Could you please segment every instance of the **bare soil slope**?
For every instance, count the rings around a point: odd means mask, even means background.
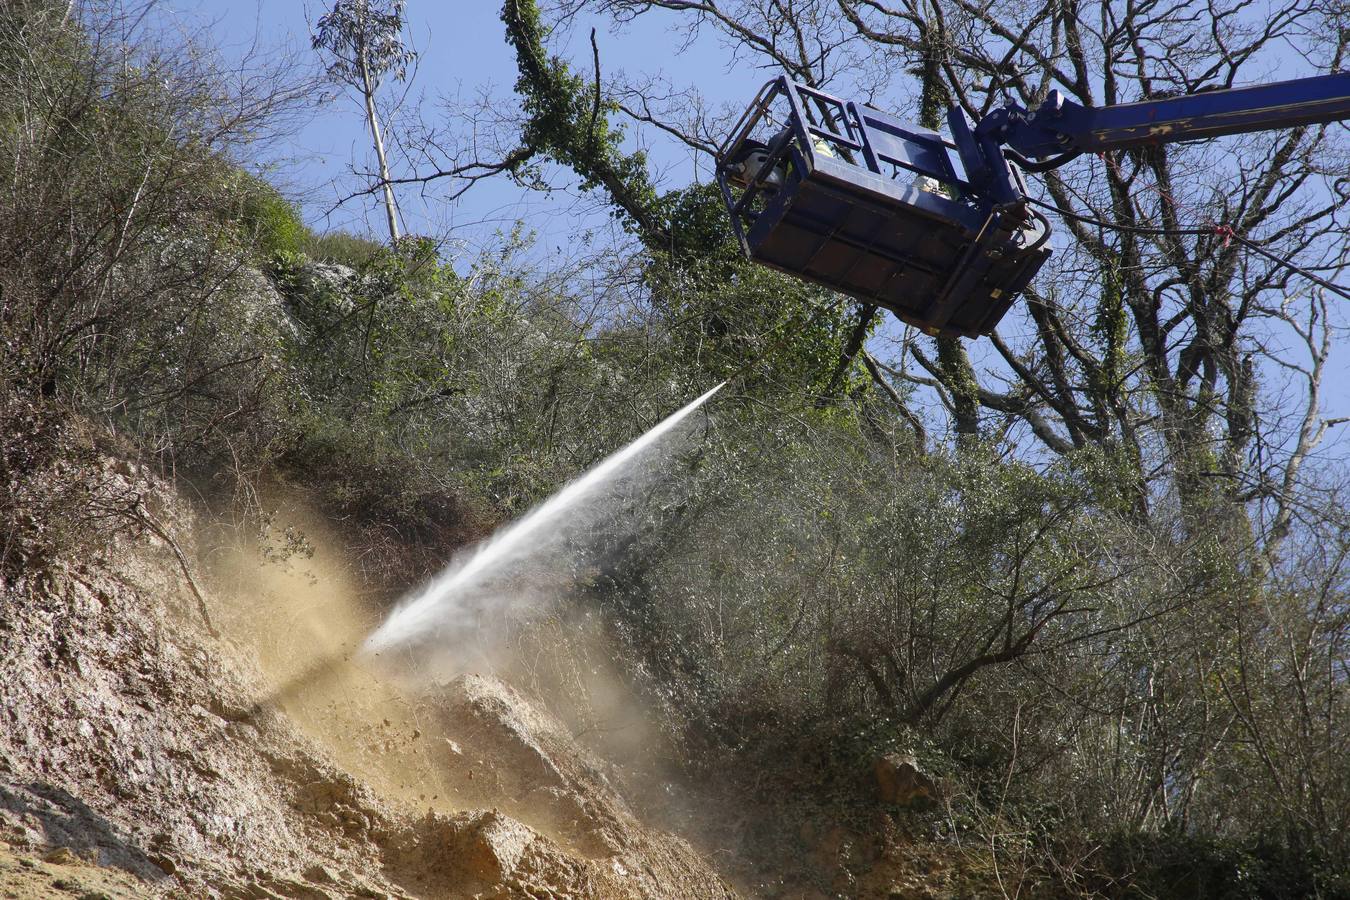
[[[122,534],[105,550],[26,571],[0,589],[0,896],[341,897],[726,897],[732,891],[685,841],[640,822],[606,774],[606,764],[586,752],[559,721],[514,689],[489,675],[466,675],[409,686],[344,659],[366,623],[342,596],[342,588],[299,573],[264,578],[256,565],[230,589],[209,587],[192,550],[193,517],[169,487],[135,467],[118,461],[102,473],[114,489],[139,491],[159,533]],[[210,633],[174,547],[193,568],[220,636]]]

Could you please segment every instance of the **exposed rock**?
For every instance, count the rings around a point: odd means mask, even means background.
[[[333,885],[338,883],[338,876],[328,867],[321,864],[313,864],[305,869],[302,874],[308,880],[315,883]]]
[[[309,261],[291,273],[294,290],[288,292],[288,300],[292,303],[303,302],[309,298],[323,296],[335,305],[340,312],[350,312],[353,307],[353,287],[357,282],[358,276],[355,270],[346,265]]]
[[[464,873],[475,880],[491,883],[506,880],[513,873],[531,842],[535,840],[536,834],[529,828],[494,811],[478,814],[459,831],[457,853]]]
[[[938,787],[935,781],[920,769],[914,756],[906,754],[889,754],[878,759],[873,767],[881,802],[902,807],[911,806],[917,802],[935,799],[938,795]]]

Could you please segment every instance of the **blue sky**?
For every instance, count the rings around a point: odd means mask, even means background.
[[[421,54],[407,102],[434,113],[439,97],[473,98],[483,90],[497,97],[504,109],[514,108],[515,60],[505,40],[497,0],[462,2],[408,0],[407,11],[411,41]],[[527,220],[545,249],[556,253],[581,227],[606,227],[607,217],[596,201],[577,203],[569,178],[559,172],[555,180],[563,189],[551,196],[523,190],[502,179],[481,183],[453,206],[431,196],[425,200],[413,188],[400,191],[401,211],[411,231],[452,235],[469,246],[491,244],[496,231],[509,231],[516,220]],[[357,183],[345,175],[353,159],[364,162],[373,155],[358,101],[347,95],[323,106],[295,136],[267,151],[276,166],[274,177],[300,201],[310,225],[380,233],[384,226],[378,210],[358,199],[329,214],[335,194],[334,179],[349,190]],[[727,54],[709,37],[676,54],[676,38],[665,30],[672,16],[646,15],[617,34],[607,31],[607,22],[578,21],[557,41],[557,49],[582,67],[590,64],[589,27],[595,23],[604,72],[669,73],[677,83],[695,85],[711,101],[743,105],[768,73],[727,74]],[[308,51],[310,23],[325,11],[323,0],[162,0],[161,10],[190,28],[209,27],[210,39],[229,56],[238,56],[257,40],[262,48],[291,48],[302,58],[318,59]],[[689,182],[696,175],[689,154],[668,141],[655,139],[649,148],[656,164],[672,186]]]

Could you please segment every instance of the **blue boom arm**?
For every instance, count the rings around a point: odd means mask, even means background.
[[[1190,95],[1103,107],[1084,107],[1055,91],[1033,112],[1012,103],[988,114],[971,130],[958,109],[948,109],[949,124],[966,168],[999,202],[1015,202],[1016,190],[1000,157],[1005,154],[1031,171],[1045,170],[1080,153],[1106,151],[1350,119],[1350,72],[1241,88],[1207,91]]]

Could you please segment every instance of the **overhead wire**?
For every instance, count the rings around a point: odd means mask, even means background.
[[[1350,289],[1340,286],[1238,234],[1230,226],[1215,224],[1204,227],[1182,228],[1166,228],[1124,225],[1063,210],[1057,206],[1031,197],[1025,197],[1028,203],[1041,207],[1063,217],[1089,225],[1119,232],[1153,236],[1190,236],[1213,235],[1236,242],[1246,248],[1330,291],[1345,299],[1350,300]]]

